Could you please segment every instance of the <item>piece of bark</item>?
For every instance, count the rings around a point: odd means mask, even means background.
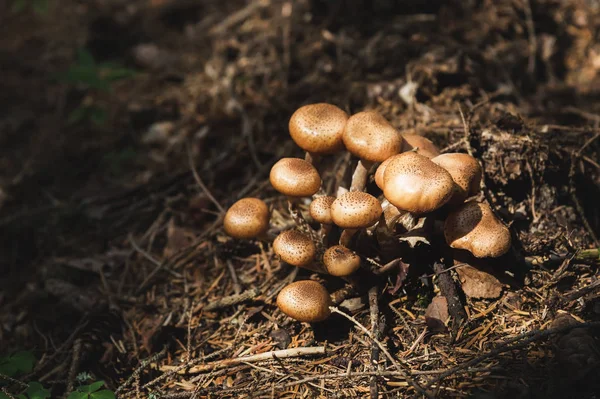
[[[485,298],[489,299],[498,298],[502,291],[503,286],[497,278],[486,272],[467,265],[456,268],[456,271],[459,277],[463,291],[467,297],[474,298]]]
[[[443,296],[434,297],[432,301],[427,308],[425,313],[425,317],[426,323],[430,330],[436,332],[441,332],[446,331],[446,323],[449,319],[448,304],[447,299]]]

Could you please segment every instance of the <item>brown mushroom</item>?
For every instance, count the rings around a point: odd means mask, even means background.
[[[331,214],[331,206],[336,198],[332,196],[322,196],[314,199],[311,203],[309,207],[309,212],[312,218],[317,222],[321,224],[321,234],[324,238],[329,232],[333,223],[333,220]]]
[[[235,238],[245,239],[261,237],[267,232],[269,225],[270,214],[267,206],[264,201],[257,198],[243,198],[233,204],[227,211],[224,218],[224,229],[227,234]]]
[[[358,270],[360,266],[360,258],[356,253],[341,245],[335,245],[326,250],[323,256],[323,263],[327,272],[331,275],[341,277],[347,276]]]
[[[342,137],[348,117],[346,113],[335,105],[324,103],[317,103],[303,106],[294,112],[289,122],[289,127],[290,135],[296,144],[308,153],[308,159],[313,154],[328,154],[336,152],[343,149],[343,144]]]
[[[340,240],[340,244],[347,246],[353,234],[359,229],[369,227],[377,222],[383,211],[380,202],[370,194],[359,191],[351,191],[340,196],[332,203],[331,212],[333,222],[338,226],[345,229]]]
[[[468,154],[460,153],[449,153],[442,154],[430,160],[448,171],[456,184],[455,192],[449,203],[454,206],[460,205],[469,197],[473,196],[479,192],[483,172],[479,163],[475,158]]]
[[[281,233],[276,237],[273,243],[273,250],[281,259],[283,261],[294,266],[306,268],[312,270],[316,269],[312,267],[316,252],[316,246],[308,235],[296,230],[289,230]]]
[[[309,280],[303,280],[301,281],[293,282],[282,289],[277,298],[277,305],[282,312],[288,316],[296,320],[309,323],[322,321],[326,319],[331,315],[330,306],[332,306],[332,302],[329,294],[323,285],[315,281]]]
[[[382,162],[393,155],[398,154],[402,148],[402,137],[398,131],[381,115],[375,111],[364,111],[351,116],[347,122],[343,137],[343,141],[348,151],[360,159],[356,169],[352,177],[352,181],[350,191],[362,191],[366,184],[368,176],[368,171],[375,162]]]
[[[449,201],[454,192],[455,184],[451,176],[446,170],[434,163],[428,158],[413,152],[407,152],[399,155],[389,162],[384,172],[384,194],[388,201],[400,209],[416,214],[421,214],[431,212],[439,208]]]
[[[273,187],[281,193],[289,197],[306,197],[311,196],[317,192],[321,185],[321,179],[317,171],[312,164],[304,160],[297,158],[282,158],[273,166],[270,172],[270,181]]]
[[[429,158],[434,158],[440,154],[439,149],[428,139],[420,135],[416,134],[402,134],[403,140],[402,152],[412,151],[416,149],[416,152],[421,155],[425,156]]]
[[[452,248],[466,250],[472,253],[476,257],[480,258],[489,257],[498,257],[504,254],[510,249],[511,243],[511,235],[509,229],[496,217],[488,204],[474,201],[468,201],[447,216],[444,226],[444,233],[446,241]]]

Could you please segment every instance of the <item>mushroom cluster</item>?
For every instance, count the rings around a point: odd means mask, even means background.
[[[443,235],[448,247],[469,252],[477,258],[498,257],[507,252],[511,245],[511,234],[487,204],[473,199],[480,191],[482,170],[478,161],[467,153],[441,153],[432,142],[418,135],[400,133],[377,111],[360,112],[351,116],[332,104],[318,103],[301,107],[290,117],[289,130],[293,141],[306,152],[305,158],[282,158],[271,168],[270,181],[274,189],[287,197],[294,228],[280,233],[272,243],[273,250],[282,262],[328,275],[345,278],[359,270],[363,262],[357,242],[361,237],[371,238],[376,248],[380,235],[374,231],[384,231],[387,241],[398,239],[400,220],[430,217],[444,222]],[[316,322],[328,318],[331,300],[324,286],[313,280],[302,280],[290,284],[281,291],[277,299],[277,305],[283,313],[299,321]],[[245,198],[231,205],[224,218],[225,231],[232,237],[242,239],[268,239],[269,213],[266,203],[256,198]],[[346,150],[356,159],[356,166],[350,182],[343,182],[332,192],[326,192],[318,169],[325,158]],[[309,201],[310,205],[306,210],[298,205]]]

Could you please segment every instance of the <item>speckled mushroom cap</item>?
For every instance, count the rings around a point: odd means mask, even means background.
[[[306,151],[319,154],[325,154],[337,152],[343,148],[342,136],[348,117],[346,113],[335,105],[324,103],[317,103],[303,106],[296,110],[290,119],[289,126],[290,135],[296,144]]]
[[[270,172],[270,181],[273,187],[282,194],[292,197],[304,197],[311,196],[317,192],[321,185],[321,179],[319,173],[312,164],[302,159],[296,158],[282,158],[273,166]]]
[[[473,157],[467,154],[459,153],[446,153],[430,159],[435,163],[449,172],[457,186],[455,193],[451,201],[454,204],[460,204],[467,198],[476,194],[479,192],[482,178],[482,169],[478,161]]]
[[[333,224],[331,213],[331,206],[336,198],[332,196],[322,196],[313,200],[310,205],[309,210],[311,217],[317,222],[323,224]]]
[[[381,115],[375,111],[367,111],[357,113],[349,118],[344,132],[343,139],[344,144],[349,152],[363,160],[374,162],[381,162],[393,155],[398,154],[402,148],[402,137],[398,131]]]
[[[301,267],[306,267],[312,264],[316,254],[316,249],[315,245],[309,236],[297,230],[289,230],[281,233],[276,237],[273,243],[273,251],[285,262],[294,266]]]
[[[332,203],[331,210],[333,222],[338,226],[345,229],[357,229],[371,226],[377,222],[383,211],[381,205],[377,199],[368,193],[355,191],[356,192],[347,192],[339,197]]]
[[[440,154],[439,150],[435,144],[428,139],[422,136],[415,134],[402,134],[403,140],[402,152],[412,151],[414,148],[418,148],[417,153],[421,155],[425,156],[429,158],[434,158]]]
[[[389,163],[401,154],[397,154],[388,158],[379,165],[376,171],[375,176],[375,182],[378,187],[382,190],[384,189],[384,173],[386,168]]]
[[[328,273],[334,276],[348,276],[360,268],[360,258],[357,254],[346,247],[341,245],[335,245],[326,250],[323,256],[323,263]]]
[[[245,239],[254,238],[263,234],[268,230],[270,215],[268,208],[264,201],[257,198],[243,198],[233,204],[226,213],[224,219],[224,229],[227,234],[235,238]]]
[[[447,218],[444,225],[444,233],[446,241],[452,248],[466,250],[472,253],[476,257],[480,258],[489,257],[497,257],[503,255],[510,249],[511,243],[511,235],[509,229],[499,220],[496,217],[488,204],[471,201],[465,203],[459,208],[450,214]]]
[[[446,170],[434,163],[428,158],[413,152],[407,152],[401,154],[388,163],[384,173],[384,196],[399,209],[418,214],[431,212],[439,208],[449,201],[454,193],[455,185],[450,174]]]
[[[282,289],[277,298],[277,305],[282,312],[293,319],[304,322],[315,322],[322,321],[328,318],[331,313],[329,307],[333,305],[329,294],[323,285],[315,281],[309,280],[304,280],[291,283]]]

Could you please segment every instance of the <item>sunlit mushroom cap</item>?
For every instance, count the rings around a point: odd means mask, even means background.
[[[432,162],[429,158],[413,152],[407,152],[399,155],[389,162],[384,173],[384,194],[388,201],[400,209],[413,213],[420,214],[431,212],[439,208],[449,201],[453,194],[455,185],[450,174],[446,170]]]
[[[360,268],[360,258],[356,253],[341,245],[335,245],[326,250],[323,256],[323,263],[328,273],[334,276],[348,276]]]
[[[331,212],[333,222],[338,226],[345,229],[357,229],[371,226],[377,222],[383,211],[380,202],[374,197],[368,193],[355,191],[356,192],[347,192],[339,197],[332,203]]]
[[[331,206],[336,198],[332,196],[322,196],[313,200],[310,205],[309,210],[311,217],[317,222],[323,224],[333,224],[331,213]]]
[[[281,233],[276,237],[273,243],[273,251],[285,262],[294,266],[301,267],[308,267],[313,261],[316,254],[316,246],[308,235],[296,230],[289,230]]]
[[[357,113],[349,118],[344,132],[343,139],[344,144],[349,152],[363,160],[374,162],[381,162],[393,155],[398,154],[402,148],[402,137],[398,131],[381,115],[377,112],[373,111],[366,111]]]
[[[476,194],[479,192],[483,173],[479,162],[473,157],[467,154],[459,153],[446,153],[430,159],[435,163],[449,172],[457,186],[455,193],[451,201],[454,204],[460,204],[467,198]]]
[[[462,205],[448,216],[444,225],[444,233],[447,243],[453,248],[466,250],[472,253],[476,257],[480,258],[489,257],[497,257],[503,255],[510,249],[511,243],[511,235],[509,229],[499,220],[496,217],[488,204],[469,201]]]
[[[390,162],[402,154],[398,154],[388,158],[379,165],[376,171],[375,176],[375,182],[378,187],[382,190],[384,189],[384,176],[385,170],[387,166]]]
[[[410,151],[417,147],[417,153],[421,155],[425,156],[429,158],[434,158],[440,154],[439,150],[435,144],[428,139],[422,136],[415,134],[402,134],[403,140],[402,152]]]
[[[335,105],[324,103],[318,103],[304,106],[295,111],[290,120],[289,125],[290,135],[296,144],[306,151],[319,154],[324,154],[336,152],[343,148],[342,136],[348,117],[346,113]]]
[[[268,230],[270,215],[267,205],[261,200],[257,198],[242,198],[231,206],[226,213],[224,219],[224,229],[227,234],[235,238],[245,239],[254,238],[263,234]]]
[[[293,319],[304,322],[316,322],[325,320],[331,313],[329,307],[333,305],[330,296],[326,289],[320,283],[310,280],[304,280],[291,283],[282,289],[277,298],[277,305],[282,312]]]
[[[302,159],[296,158],[281,158],[272,168],[270,174],[270,181],[273,187],[282,194],[292,197],[304,197],[311,196],[317,192],[321,185],[321,179],[319,173],[312,164]]]

